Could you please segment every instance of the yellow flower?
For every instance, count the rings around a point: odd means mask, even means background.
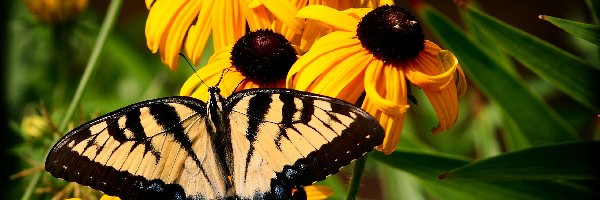
[[[296,52],[289,42],[282,35],[269,30],[263,30],[261,29],[247,34],[238,40],[234,46],[226,48],[216,52],[210,59],[207,65],[200,69],[187,80],[181,88],[180,95],[191,96],[206,101],[208,100],[208,87],[218,85],[223,96],[228,96],[235,91],[252,88],[281,88],[285,87],[285,80],[287,73],[293,64],[297,59]]]
[[[72,19],[83,11],[87,7],[88,1],[86,0],[24,0],[25,4],[30,11],[38,18],[44,21],[54,24],[59,24],[67,21]]]
[[[296,16],[316,20],[332,27],[337,30],[319,39],[292,67],[287,77],[288,87],[326,95],[352,102],[357,102],[363,92],[366,93],[361,107],[377,118],[386,131],[384,143],[376,149],[389,154],[395,149],[401,133],[406,112],[409,107],[407,100],[407,79],[413,85],[423,89],[430,101],[439,120],[439,125],[431,131],[437,133],[448,129],[455,123],[458,113],[457,97],[463,93],[466,87],[464,75],[456,58],[449,51],[444,51],[432,42],[425,40],[419,22],[407,11],[397,6],[385,5],[376,9],[351,9],[340,11],[324,6],[309,6],[300,10]]]
[[[250,27],[248,31],[254,31],[260,29],[270,29],[282,34],[294,45],[307,50],[315,39],[327,31],[309,21],[306,29],[304,20],[295,17],[297,11],[304,6],[318,4],[328,5],[341,9],[378,5],[393,2],[389,0],[349,0],[345,1],[335,0],[233,0],[211,1],[195,1],[187,0],[179,1],[157,0],[146,0],[146,5],[149,10],[149,14],[146,23],[145,33],[148,47],[153,53],[159,52],[162,60],[166,64],[173,70],[177,68],[179,52],[182,46],[194,64],[198,64],[208,40],[212,34],[214,50],[218,51],[231,45],[247,32],[246,27]]]
[[[294,17],[297,9],[288,1],[258,0],[191,1],[187,0],[179,1],[157,0],[146,0],[146,4],[149,11],[145,31],[148,47],[154,54],[159,50],[162,61],[174,71],[177,66],[180,49],[183,43],[186,53],[194,63],[198,64],[210,35],[212,35],[214,50],[218,51],[231,45],[246,33],[246,25],[252,31],[277,26],[278,30],[285,30],[286,34],[291,33],[300,33],[302,28],[302,21]]]

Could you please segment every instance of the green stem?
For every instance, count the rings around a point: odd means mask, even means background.
[[[355,200],[358,193],[358,191],[361,181],[362,176],[364,172],[367,159],[366,155],[356,160],[355,163],[352,176],[350,182],[347,195],[346,198],[348,200]]]
[[[64,131],[67,127],[68,123],[70,120],[74,112],[76,107],[79,103],[84,91],[88,84],[90,78],[93,73],[100,54],[103,48],[107,37],[110,31],[111,31],[119,13],[123,0],[112,0],[108,8],[108,10],[101,27],[95,44],[87,64],[83,75],[80,81],[73,98],[59,126],[59,131]],[[35,174],[28,186],[21,199],[24,200],[29,200],[35,188],[41,177],[41,172]]]
[[[123,0],[112,0],[107,11],[107,15],[104,20],[102,25],[94,47],[92,51],[83,75],[76,90],[75,94],[60,124],[59,129],[64,130],[66,129],[67,125],[70,120],[75,109],[79,103],[82,96],[86,88],[90,78],[94,71],[97,61],[104,46],[106,39],[114,24],[118,15],[120,8],[122,4]]]

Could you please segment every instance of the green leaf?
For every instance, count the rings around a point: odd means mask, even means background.
[[[545,20],[573,35],[581,38],[597,45],[600,45],[600,26],[588,24],[559,18],[545,15],[540,15],[540,19]]]
[[[497,40],[496,44],[543,79],[549,83],[570,96],[580,103],[595,111],[600,111],[600,95],[597,94],[600,89],[600,83],[597,78],[600,77],[600,70],[584,62],[575,56],[556,47],[536,37],[515,28],[492,17],[472,7],[468,6],[464,11],[466,15],[477,24],[484,33]]]
[[[600,179],[600,160],[596,157],[598,152],[600,152],[600,141],[589,142],[585,142],[573,142],[535,147],[504,154],[472,163],[452,170],[442,176],[446,179],[456,178],[465,179],[508,180],[545,180],[568,179],[586,180]]]
[[[402,170],[414,175],[420,179],[425,187],[431,192],[436,193],[439,199],[452,199],[455,197],[462,197],[459,199],[489,199],[493,200],[518,199],[591,199],[600,197],[596,192],[551,181],[493,181],[461,179],[449,179],[441,180],[437,178],[440,173],[468,164],[467,160],[447,155],[406,151],[396,151],[388,156],[378,153],[372,153],[370,157],[394,168]],[[443,195],[452,194],[452,197]]]
[[[577,138],[573,128],[553,110],[549,108],[541,98],[532,92],[530,88],[526,87],[523,81],[512,75],[504,68],[493,59],[480,46],[480,45],[465,35],[464,31],[460,30],[456,25],[432,7],[428,6],[422,6],[419,10],[423,20],[438,37],[442,43],[450,49],[458,58],[463,66],[468,78],[488,97],[496,102],[499,106],[516,124],[530,143],[535,145],[552,143],[573,140]]]
[[[586,4],[587,4],[589,8],[593,19],[596,24],[600,23],[600,18],[598,15],[600,12],[600,1],[594,0],[586,0]]]

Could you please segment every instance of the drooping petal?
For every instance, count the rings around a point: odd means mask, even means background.
[[[442,50],[434,44],[430,43],[436,47],[433,48],[438,48],[438,52],[432,53],[423,50],[416,59],[408,62],[410,64],[402,65],[408,79],[414,84],[424,89],[433,90],[442,90],[449,84],[454,84],[454,76],[458,65],[458,61],[450,52],[439,54]],[[442,62],[437,58],[438,54],[443,55]]]
[[[295,17],[317,20],[343,31],[351,32],[355,31],[358,24],[359,20],[348,15],[342,12],[326,6],[318,5],[313,5],[311,6],[307,6],[299,10]]]
[[[411,62],[404,68],[408,79],[413,83],[423,89],[427,96],[438,118],[439,122],[438,126],[431,131],[434,133],[444,131],[454,125],[458,115],[458,96],[455,82],[456,78],[454,77],[456,68],[458,67],[458,62],[452,54],[446,51],[442,52],[437,45],[427,45],[425,53],[423,53],[416,58],[415,62]],[[443,80],[444,83],[438,83],[439,87],[431,87],[416,80],[414,76],[408,76],[410,74],[414,74],[413,70],[417,69],[424,77],[428,76],[433,77],[449,74],[449,80]]]
[[[359,41],[355,39],[352,33],[339,31],[337,32],[333,32],[323,37],[314,44],[310,52],[308,52],[296,61],[288,73],[287,80],[288,87],[300,90],[306,90],[315,79],[322,73],[326,71],[335,64],[340,62],[349,56],[360,51],[362,48]]]
[[[369,68],[367,68],[365,76],[365,84],[366,96],[362,107],[376,118],[385,129],[386,135],[383,142],[377,149],[387,154],[393,152],[400,138],[406,112],[408,108],[405,77],[403,72],[395,66],[388,64],[384,65],[382,61],[378,60],[374,60]]]

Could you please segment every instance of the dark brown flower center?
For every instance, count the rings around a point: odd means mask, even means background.
[[[297,59],[296,52],[288,40],[283,36],[270,30],[256,30],[258,31],[248,33],[238,40],[233,47],[231,54],[232,65],[248,79],[260,83],[272,83],[284,79],[292,65]]]
[[[424,35],[421,27],[416,18],[409,13],[406,9],[396,6],[384,5],[370,12],[364,16],[358,25],[357,31],[357,35],[363,47],[369,50],[377,58],[386,62],[401,62],[416,57],[420,51],[424,49]]]

